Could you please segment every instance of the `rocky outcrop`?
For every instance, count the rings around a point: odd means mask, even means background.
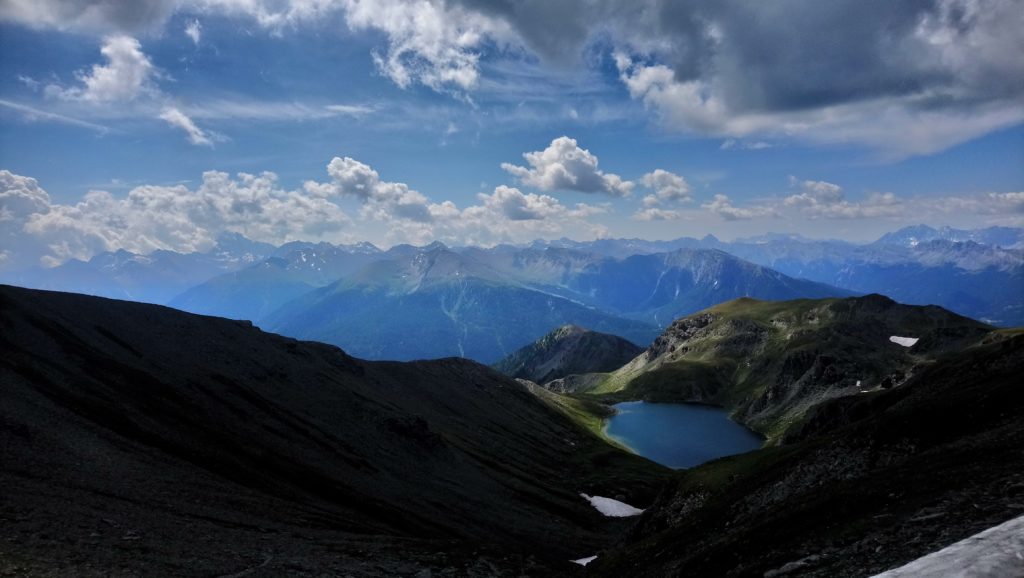
[[[527,379],[542,384],[573,374],[600,373],[615,370],[631,360],[643,350],[638,346],[618,336],[591,331],[574,325],[565,325],[546,335],[534,343],[519,350],[495,364],[494,368],[511,377]]]

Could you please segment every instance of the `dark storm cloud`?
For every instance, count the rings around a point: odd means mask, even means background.
[[[165,21],[173,11],[178,3],[173,0],[0,0],[0,20],[18,21],[34,26],[64,29],[81,29],[102,32],[126,32],[133,33],[157,27]]]
[[[803,110],[872,99],[916,97],[923,106],[1021,97],[1024,92],[1024,13],[1019,2],[1008,0],[973,2],[925,0],[853,0],[822,2],[817,0],[733,1],[562,2],[495,0],[462,0],[463,5],[509,22],[534,52],[554,62],[580,57],[587,43],[602,36],[669,66],[678,82],[715,79],[724,101],[731,109],[772,112]]]

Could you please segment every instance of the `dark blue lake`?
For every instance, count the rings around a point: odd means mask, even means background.
[[[634,401],[613,405],[619,412],[608,420],[606,432],[609,436],[632,449],[638,454],[672,468],[689,468],[719,457],[750,451],[761,447],[763,439],[741,425],[729,419],[726,411],[719,408],[689,404],[669,404]]]

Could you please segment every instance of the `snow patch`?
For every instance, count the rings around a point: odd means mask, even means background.
[[[976,576],[1024,576],[1024,515],[987,530],[898,568],[879,574],[874,578],[936,578]]]
[[[642,514],[645,510],[636,508],[628,504],[611,498],[596,496],[590,496],[582,492],[580,496],[589,501],[594,508],[604,515],[610,517],[628,517]]]
[[[592,556],[575,560],[571,560],[572,563],[578,564],[582,566],[586,566],[597,558],[596,554],[595,556]]]
[[[919,340],[919,338],[908,337],[894,336],[890,336],[889,340],[892,342],[908,348],[916,344]]]

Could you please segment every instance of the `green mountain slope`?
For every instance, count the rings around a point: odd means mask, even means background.
[[[937,307],[905,306],[877,294],[858,298],[767,302],[745,299],[731,301],[675,321],[645,352],[626,365],[610,374],[566,377],[548,385],[554,390],[600,395],[603,399],[643,399],[651,401],[689,401],[718,404],[732,409],[734,418],[776,441],[813,406],[829,399],[897,385],[941,354],[973,344],[993,328]],[[909,348],[889,341],[893,335],[919,339]]]
[[[578,493],[619,496],[642,507],[651,502],[665,469],[606,445],[559,410],[556,398],[536,396],[526,387],[474,362],[452,359],[404,364],[360,361],[331,346],[267,334],[243,322],[187,314],[164,307],[0,286],[0,488],[0,558],[6,566],[30,574],[220,576],[258,568],[262,575],[412,575],[426,570],[454,575],[561,575],[574,568],[565,562],[609,545],[625,523],[600,516]]]

